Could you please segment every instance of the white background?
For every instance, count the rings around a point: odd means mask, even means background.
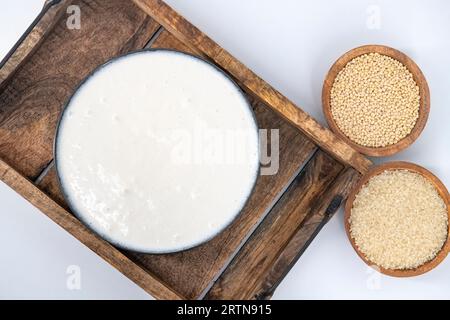
[[[446,185],[450,187],[450,2],[443,0],[426,1],[416,0],[389,1],[347,0],[310,1],[302,0],[167,0],[167,2],[266,80],[323,124],[320,101],[322,81],[329,67],[342,53],[356,46],[373,43],[390,45],[406,53],[416,61],[428,79],[431,92],[431,112],[427,127],[416,143],[406,151],[392,158],[377,161],[400,159],[411,161],[427,167],[440,177]],[[86,248],[0,182],[0,298],[80,298],[145,299],[150,298],[146,293]],[[450,257],[430,273],[416,278],[396,279],[382,276],[367,268],[353,251],[345,235],[341,209],[323,230],[282,283],[274,296],[275,299],[348,298],[358,299],[425,298],[450,298]],[[38,0],[2,1],[0,12],[0,56],[4,56],[39,11],[41,4]],[[81,290],[69,290],[66,285],[68,266],[79,266],[81,271]]]

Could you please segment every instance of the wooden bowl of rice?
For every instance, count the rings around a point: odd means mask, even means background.
[[[412,163],[399,161],[387,163],[373,167],[358,183],[348,197],[345,208],[345,227],[348,238],[357,254],[366,264],[387,275],[397,277],[408,277],[415,276],[428,272],[442,262],[450,250],[450,199],[449,192],[441,181],[427,169]]]

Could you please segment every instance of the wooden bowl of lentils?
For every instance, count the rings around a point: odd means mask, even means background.
[[[392,155],[406,148],[414,142],[423,130],[427,121],[430,108],[430,95],[427,82],[422,72],[412,59],[396,49],[380,45],[367,45],[353,49],[342,56],[336,61],[327,74],[323,87],[322,96],[323,109],[326,120],[332,131],[364,155],[379,157]]]

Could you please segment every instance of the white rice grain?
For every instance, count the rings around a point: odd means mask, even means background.
[[[431,260],[439,253],[446,241],[448,232],[448,215],[446,205],[431,182],[421,175],[407,170],[389,170],[371,178],[356,196],[349,221],[351,237],[355,240],[357,246],[370,262],[387,269],[412,269],[418,267]]]

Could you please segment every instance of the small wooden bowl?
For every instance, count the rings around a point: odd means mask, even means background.
[[[329,71],[325,79],[322,92],[322,100],[323,110],[326,120],[332,131],[355,149],[361,153],[370,156],[380,157],[393,155],[406,148],[416,140],[425,127],[428,117],[430,109],[430,96],[428,84],[423,74],[414,61],[400,51],[386,46],[378,45],[366,45],[351,50],[339,58],[333,65]],[[397,60],[407,67],[412,74],[415,81],[419,87],[420,97],[420,102],[419,117],[411,133],[397,143],[389,146],[376,148],[363,146],[356,143],[347,137],[341,130],[336,123],[332,115],[330,102],[331,90],[336,77],[343,68],[352,60],[357,57],[369,53],[377,53],[388,56]]]
[[[380,174],[385,171],[400,170],[406,170],[420,174],[432,183],[445,203],[447,210],[448,218],[450,223],[450,195],[448,191],[442,182],[428,170],[415,164],[407,162],[398,161],[396,162],[389,162],[372,168],[355,186],[348,198],[345,208],[345,229],[352,246],[361,259],[368,265],[372,267],[376,267],[381,273],[391,276],[398,277],[407,277],[416,276],[427,272],[434,268],[440,263],[441,263],[450,251],[450,224],[447,231],[447,239],[442,248],[435,258],[416,268],[403,270],[397,269],[386,269],[376,265],[367,259],[365,255],[360,251],[350,233],[350,224],[349,220],[354,201],[356,196],[364,185],[373,177]]]

